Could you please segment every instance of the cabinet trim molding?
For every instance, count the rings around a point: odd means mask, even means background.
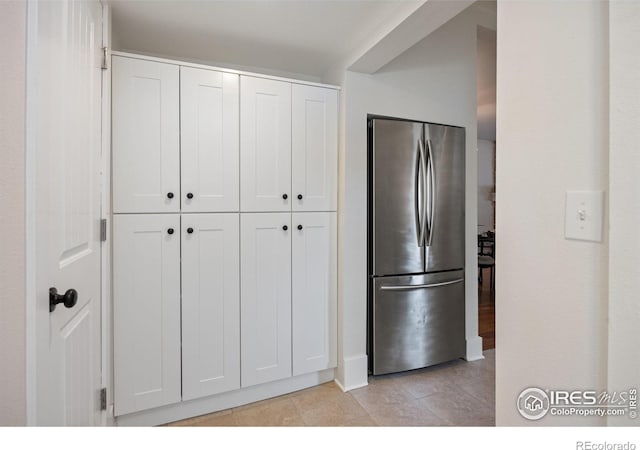
[[[112,51],[111,55],[164,63],[186,67],[198,68],[236,74],[280,81],[285,81],[304,85],[322,87],[340,91],[342,87],[335,85],[327,84],[293,78],[282,77],[259,73],[233,69],[216,66],[190,62],[181,60],[172,59],[119,51]]]

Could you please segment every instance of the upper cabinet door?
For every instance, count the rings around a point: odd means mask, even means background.
[[[292,211],[335,211],[337,207],[337,194],[338,136],[337,132],[338,122],[338,90],[295,84],[292,88]]]
[[[183,401],[240,388],[240,349],[239,214],[228,213],[224,214],[182,214],[182,385]]]
[[[180,208],[179,129],[179,67],[174,65],[113,56],[112,122],[113,213],[177,212]]]
[[[182,191],[181,200],[183,212],[233,212],[239,210],[239,75],[208,70],[180,67],[181,97],[180,101],[181,121],[181,155]]]
[[[294,376],[326,369],[336,366],[337,358],[337,237],[336,212],[317,212],[315,213],[293,213],[292,218],[292,336],[293,371]]]
[[[290,211],[292,199],[291,184],[291,83],[246,76],[241,76],[241,126],[240,137],[241,171],[241,211]]]

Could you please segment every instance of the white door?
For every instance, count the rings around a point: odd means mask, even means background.
[[[239,211],[239,75],[193,68],[180,67],[181,150],[181,176],[182,192],[181,199],[183,212],[220,212]]]
[[[241,184],[241,211],[291,211],[291,83],[246,76],[241,76],[241,119],[240,124]]]
[[[241,214],[241,278],[242,282],[241,301],[241,386],[246,387],[291,376],[291,213],[257,213],[255,214]]]
[[[180,361],[180,216],[176,214],[129,214],[113,216],[113,304],[114,326],[114,403],[116,416],[178,402],[181,398]]]
[[[293,84],[292,91],[292,211],[335,211],[337,207],[338,125],[338,91],[333,89]]]
[[[182,214],[182,387],[183,399],[188,400],[240,388],[240,319],[239,214]]]
[[[292,310],[293,376],[335,367],[337,360],[337,236],[336,213],[326,213],[293,213],[292,218]]]
[[[37,27],[34,32],[35,40],[30,43],[30,65],[27,70],[33,78],[28,91],[30,102],[28,138],[32,146],[35,160],[36,306],[35,420],[37,425],[99,425],[101,421],[99,394],[101,384],[100,221],[101,91],[101,70],[102,10],[99,2],[40,1],[30,3],[29,7],[37,11]],[[67,305],[60,303],[50,312],[50,288],[56,288],[59,295],[66,297]]]
[[[112,60],[112,200],[114,213],[129,213],[178,212],[180,208],[179,107],[179,66],[114,56]]]

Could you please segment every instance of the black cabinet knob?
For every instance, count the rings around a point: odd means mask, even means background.
[[[186,194],[186,196],[188,199],[192,199],[194,195],[192,195],[194,194],[190,192]]]
[[[57,304],[63,303],[66,308],[71,308],[76,305],[77,301],[77,291],[74,289],[68,289],[64,295],[58,294],[57,290],[54,286],[49,289],[49,300],[50,312],[53,312],[55,309]]]
[[[189,227],[188,229],[187,227],[187,232],[188,234],[192,234],[194,232],[193,228]]]
[[[297,228],[298,230],[302,230],[303,228],[303,226],[302,225],[298,225]]]
[[[298,194],[297,196],[298,200],[302,200],[303,196],[302,194]]]
[[[282,198],[286,200],[288,197],[288,196],[286,193],[282,195]]]
[[[167,231],[168,234],[171,235],[174,233],[174,229],[173,228],[169,228]]]
[[[288,229],[288,226],[286,225],[285,225],[281,228],[285,231],[289,230]]]
[[[168,192],[167,194],[167,198],[172,199],[174,196],[175,195],[171,192]]]

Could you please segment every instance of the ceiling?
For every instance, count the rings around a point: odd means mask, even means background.
[[[203,0],[109,0],[113,14],[113,49],[124,50],[217,63],[244,68],[271,69],[280,73],[305,74],[319,79],[329,68],[343,60],[356,50],[390,18],[398,16],[419,6],[425,1],[397,0],[291,0],[287,1]]]

